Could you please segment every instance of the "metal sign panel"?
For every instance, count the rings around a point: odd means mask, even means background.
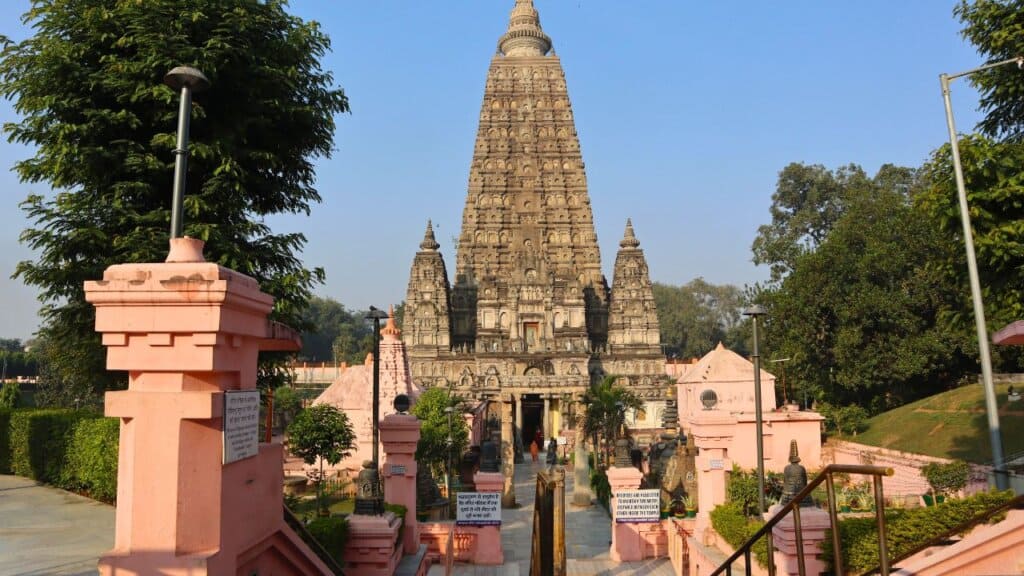
[[[260,398],[260,392],[256,390],[243,390],[241,391],[225,391],[224,396],[223,427],[223,463],[227,464],[257,455],[258,449]]]
[[[644,489],[642,490],[625,490],[615,493],[614,516],[617,522],[658,522],[660,518],[660,491],[656,489]]]
[[[457,512],[456,525],[475,525],[479,526],[488,525],[501,525],[501,494],[496,492],[483,493],[477,492],[458,492],[457,497]]]

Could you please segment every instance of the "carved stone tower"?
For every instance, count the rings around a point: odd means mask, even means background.
[[[528,444],[536,430],[550,437],[569,425],[571,398],[583,394],[592,379],[614,372],[648,398],[660,397],[664,387],[654,383],[664,372],[664,358],[660,354],[658,325],[646,263],[630,226],[616,265],[616,282],[621,281],[625,294],[617,301],[603,274],[581,151],[563,70],[531,0],[516,0],[507,31],[500,39],[487,76],[457,250],[454,284],[448,288],[444,264],[430,230],[414,260],[408,291],[404,331],[415,380],[425,386],[452,386],[461,396],[516,401],[515,422]]]

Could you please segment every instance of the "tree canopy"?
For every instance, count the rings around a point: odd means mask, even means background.
[[[298,258],[306,238],[300,233],[274,234],[264,219],[280,213],[308,213],[321,197],[315,186],[313,159],[331,156],[336,114],[347,111],[349,101],[318,62],[331,45],[317,24],[287,14],[283,0],[153,0],[145,2],[99,2],[95,0],[52,0],[34,2],[23,19],[36,33],[22,42],[7,44],[0,52],[0,93],[12,100],[20,119],[3,127],[10,140],[33,146],[35,155],[15,164],[22,182],[46,184],[54,189],[53,195],[31,194],[22,204],[32,224],[20,237],[38,256],[19,264],[14,275],[40,289],[47,369],[45,377],[84,391],[100,391],[116,382],[104,369],[102,349],[93,329],[93,308],[84,301],[83,281],[100,278],[104,269],[114,263],[162,261],[167,251],[178,95],[161,81],[169,69],[182,64],[198,67],[212,81],[210,90],[196,94],[191,112],[191,147],[184,213],[184,234],[206,241],[205,258],[254,277],[276,298],[274,318],[301,328],[301,312],[313,286],[323,280],[323,270],[305,268]]]
[[[416,461],[430,468],[433,474],[438,475],[442,474],[449,457],[454,458],[456,463],[468,446],[469,436],[468,427],[463,416],[463,399],[457,396],[452,396],[447,388],[435,387],[427,390],[418,397],[411,409],[411,413],[421,420],[420,436],[416,451]],[[453,409],[451,419],[444,410],[449,407]],[[453,443],[448,444],[449,432]]]
[[[701,278],[697,278],[679,287],[658,283],[653,283],[653,292],[658,312],[661,340],[669,356],[685,358],[700,357],[713,349],[719,342],[723,342],[730,348],[742,353],[746,348],[741,327],[742,309],[745,304],[745,297],[742,291],[733,285],[713,285]]]

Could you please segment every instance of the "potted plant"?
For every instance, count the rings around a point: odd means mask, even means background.
[[[934,503],[944,503],[945,496],[962,490],[966,485],[970,475],[970,467],[965,461],[955,460],[947,463],[930,463],[921,468],[921,473],[928,482],[931,489],[931,494],[923,495],[926,506],[933,505],[928,501],[934,499]]]
[[[852,511],[852,509],[849,502],[849,498],[847,494],[845,489],[836,492],[836,504],[839,509],[841,513],[848,513]]]

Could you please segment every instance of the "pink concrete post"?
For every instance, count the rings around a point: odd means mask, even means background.
[[[626,490],[635,490],[640,487],[643,476],[641,472],[634,467],[611,467],[606,471],[612,494],[610,505],[612,512],[612,541],[610,549],[610,558],[614,561],[619,562],[638,561],[643,559],[643,543],[636,523],[618,523],[615,514],[617,493]]]
[[[107,350],[107,367],[129,372],[129,390],[106,393],[106,415],[121,418],[115,546],[99,560],[101,574],[234,574],[238,573],[329,574],[329,570],[283,522],[281,445],[243,443],[244,448],[256,448],[254,455],[224,464],[223,434],[225,391],[255,390],[258,352],[262,349],[297,349],[299,339],[291,330],[267,322],[273,299],[260,291],[255,279],[202,260],[202,241],[182,237],[172,240],[167,263],[115,265],[106,270],[102,281],[85,282],[86,299],[96,307],[96,327]],[[259,416],[246,414],[247,423]]]
[[[691,422],[690,436],[700,453],[695,459],[698,477],[698,512],[695,530],[698,534],[703,534],[706,529],[710,527],[710,512],[717,506],[725,502],[726,496],[726,474],[733,467],[727,451],[735,431],[736,421],[729,413],[713,410],[699,412]]]
[[[477,539],[472,563],[480,565],[501,565],[504,561],[504,556],[500,530],[501,526],[480,526],[476,528]],[[499,472],[477,472],[473,477],[477,492],[486,493],[502,493],[504,486],[504,475]]]
[[[807,574],[819,574],[826,571],[826,564],[821,558],[821,543],[826,539],[826,531],[831,527],[828,512],[817,508],[800,508],[805,568]],[[776,567],[781,567],[784,574],[798,574],[798,552],[793,514],[790,513],[772,528],[775,561]],[[779,507],[773,506],[765,516],[773,516]]]
[[[415,458],[416,445],[420,436],[421,423],[415,416],[404,414],[388,414],[380,423],[380,435],[385,454],[383,473],[385,500],[390,503],[404,505],[407,509],[404,521],[403,544],[405,554],[415,554],[419,544],[419,529],[416,517],[416,487],[417,465]]]

